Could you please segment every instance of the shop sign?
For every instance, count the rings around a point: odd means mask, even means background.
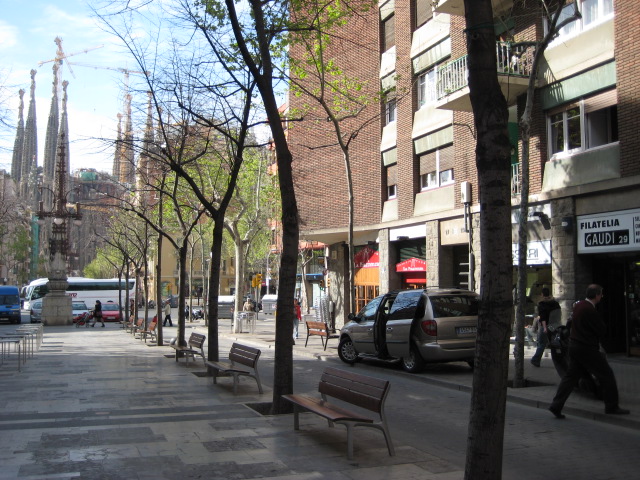
[[[402,262],[396,264],[396,272],[407,272],[426,271],[426,261],[415,257],[406,260]]]
[[[632,251],[640,250],[640,209],[620,211],[580,216],[577,217],[578,249],[578,253],[598,253]]]
[[[543,240],[541,241],[532,241],[527,243],[527,250],[526,255],[527,261],[527,265],[542,265],[551,263],[551,240]],[[513,265],[519,265],[518,257],[519,247],[518,243],[512,243],[512,253]]]
[[[379,252],[375,250],[368,247],[365,247],[354,255],[354,262],[355,268],[375,268],[379,267]]]

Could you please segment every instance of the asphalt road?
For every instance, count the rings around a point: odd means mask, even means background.
[[[507,402],[503,455],[503,479],[534,480],[576,479],[602,480],[639,478],[640,458],[638,451],[640,432],[576,417],[558,421],[546,410]],[[391,366],[360,362],[354,367],[361,373],[393,381],[386,404],[392,438],[447,461],[442,464],[442,472],[464,470],[470,405],[470,392],[437,386],[427,382],[419,375],[408,374]],[[340,360],[331,359],[324,361],[296,358],[294,365],[294,389],[296,393],[316,391],[320,372],[327,366],[346,367]],[[473,374],[465,363],[431,367],[464,376]],[[265,383],[273,382],[272,351],[266,351],[270,368],[262,369]]]

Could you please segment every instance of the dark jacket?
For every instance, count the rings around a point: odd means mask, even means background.
[[[592,348],[598,350],[601,339],[606,335],[607,328],[605,323],[593,304],[586,300],[581,300],[574,305],[572,319],[570,336],[571,342],[584,347]]]
[[[549,322],[550,313],[553,311],[561,308],[559,304],[556,300],[551,297],[547,297],[542,300],[538,303],[538,313],[540,317],[540,322],[545,322],[548,326]]]

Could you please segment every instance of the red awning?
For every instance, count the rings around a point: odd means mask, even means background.
[[[426,261],[424,260],[413,257],[402,262],[396,264],[396,272],[415,272],[422,271],[427,272]]]
[[[354,260],[355,268],[375,268],[379,267],[379,252],[368,247],[367,246],[354,255]]]
[[[426,286],[426,277],[423,273],[422,275],[415,273],[407,273],[409,274],[404,274],[402,278],[405,283],[410,284],[425,284]]]

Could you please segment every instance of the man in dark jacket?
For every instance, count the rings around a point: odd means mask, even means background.
[[[535,367],[540,367],[541,358],[547,345],[549,342],[549,336],[548,327],[550,323],[550,317],[551,313],[561,308],[559,304],[550,294],[550,289],[545,287],[542,290],[543,299],[538,303],[538,325],[537,348],[530,361]]]
[[[601,300],[603,295],[601,286],[593,284],[587,288],[586,299],[578,302],[574,305],[570,335],[569,356],[569,367],[560,384],[549,409],[558,419],[566,418],[561,412],[566,401],[581,377],[586,373],[594,375],[600,382],[603,388],[603,394],[606,414],[630,414],[629,410],[620,408],[618,401],[618,391],[615,377],[605,357],[599,350],[600,342],[606,333],[607,327],[595,307]]]

